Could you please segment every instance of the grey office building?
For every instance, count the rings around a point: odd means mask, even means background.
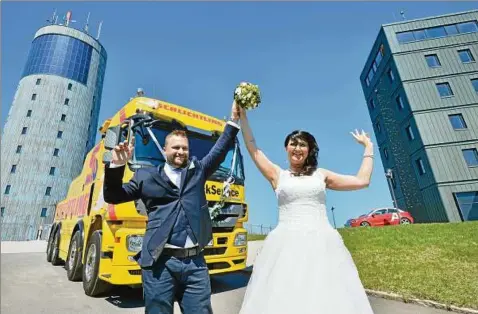
[[[40,228],[52,222],[56,203],[65,197],[72,179],[81,172],[85,155],[93,146],[95,142],[107,57],[106,51],[97,39],[83,31],[68,27],[67,23],[63,25],[52,24],[41,28],[35,34],[22,76],[17,88],[3,131],[1,150],[1,190],[2,240],[29,240],[37,238]]]
[[[396,206],[410,212],[418,222],[454,222],[478,220],[478,63],[478,10],[399,22],[382,26],[361,74],[360,79],[377,140],[385,172],[389,172],[388,179],[392,197]]]

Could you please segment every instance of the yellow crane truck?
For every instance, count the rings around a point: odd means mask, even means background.
[[[136,287],[141,285],[141,269],[133,257],[141,248],[147,220],[145,209],[140,200],[117,205],[107,204],[102,197],[104,174],[103,162],[108,159],[114,146],[121,141],[135,138],[134,154],[125,171],[123,182],[128,182],[137,168],[157,166],[165,161],[157,145],[164,146],[165,136],[172,130],[179,127],[187,131],[191,154],[200,158],[206,155],[224,129],[225,121],[178,105],[146,97],[134,97],[110,119],[106,120],[99,130],[102,138],[96,146],[87,154],[81,173],[71,183],[66,198],[57,204],[54,221],[50,232],[46,251],[47,261],[55,265],[64,263],[68,279],[72,281],[82,281],[85,293],[90,296],[95,296],[105,293],[114,285],[126,285]],[[243,162],[238,140],[230,148],[225,160],[209,178],[204,187],[213,223],[213,239],[205,249],[205,255],[210,274],[238,271],[246,267],[247,251],[247,233],[243,225],[248,219],[248,211],[245,196],[244,184],[245,180]]]

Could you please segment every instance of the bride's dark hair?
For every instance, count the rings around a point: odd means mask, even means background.
[[[317,169],[318,163],[318,157],[319,147],[314,136],[308,132],[299,130],[295,130],[288,135],[285,140],[284,145],[287,149],[289,142],[293,142],[300,139],[308,143],[309,150],[308,155],[301,170],[297,175],[311,175]]]

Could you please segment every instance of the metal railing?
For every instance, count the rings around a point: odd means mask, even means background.
[[[6,236],[9,230],[20,230],[16,232],[14,237],[11,237],[11,234],[7,236],[9,241],[23,241],[44,240],[48,240],[49,233],[52,225],[50,224],[46,224],[35,230],[35,227],[31,224],[27,224],[19,222],[2,222],[1,225],[3,231],[2,234],[2,242]]]
[[[274,229],[274,227],[270,225],[262,224],[251,224],[245,223],[247,224],[244,224],[245,229],[247,230],[249,234],[253,234],[266,235]]]

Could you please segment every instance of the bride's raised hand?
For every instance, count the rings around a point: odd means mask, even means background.
[[[355,132],[351,132],[352,136],[356,139],[356,141],[364,146],[368,146],[372,144],[370,137],[364,130],[360,130],[362,131],[360,133],[356,128]]]

